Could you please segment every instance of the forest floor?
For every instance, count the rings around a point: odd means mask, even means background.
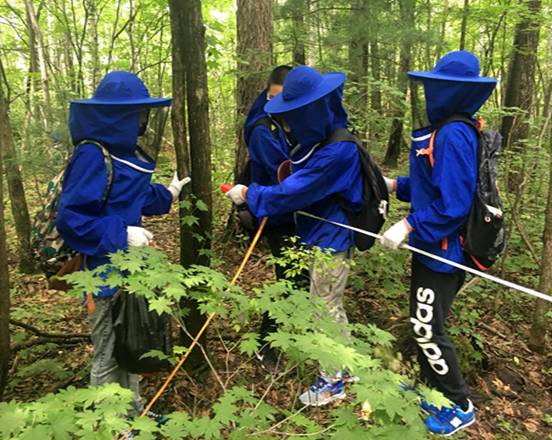
[[[549,345],[544,351],[545,355],[535,354],[526,347],[528,325],[527,318],[505,319],[504,316],[522,316],[531,309],[506,312],[507,303],[500,310],[500,316],[490,307],[476,302],[471,306],[479,308],[479,317],[475,325],[481,345],[475,368],[467,368],[468,380],[478,412],[478,423],[458,438],[492,440],[509,439],[552,439],[552,357]],[[266,397],[271,404],[289,409],[308,383],[300,381],[295,370],[274,385],[255,362],[232,349],[234,334],[226,329],[222,320],[215,320],[208,333],[208,346],[216,374],[212,373],[200,380],[182,371],[155,407],[158,412],[184,410],[197,416],[205,414],[221,393],[223,388],[239,382],[241,377],[248,377],[260,395],[269,388]],[[69,385],[87,386],[92,346],[87,342],[66,339],[59,342],[19,349],[13,358],[11,379],[6,397],[21,400],[31,400]],[[89,329],[84,309],[79,300],[66,294],[47,290],[43,277],[18,275],[14,282],[12,317],[51,333],[88,333]],[[348,289],[347,309],[351,321],[375,324],[394,333],[399,341],[397,349],[403,351],[403,357],[408,360],[412,355],[404,343],[408,327],[401,311],[406,305],[406,293],[401,297],[399,306],[393,298],[382,297],[377,289],[360,289],[352,287]],[[157,245],[176,262],[178,250],[177,217],[174,209],[170,216],[147,220],[147,226],[155,235]],[[261,246],[254,254],[240,283],[249,290],[273,278],[272,268],[266,262],[267,251]],[[242,245],[215,248],[216,256],[226,261],[222,271],[232,274],[242,258]],[[152,396],[163,380],[162,375],[142,379],[142,393],[145,398]],[[12,331],[16,332],[12,345],[18,345],[30,340],[32,334],[13,325]],[[318,419],[324,419],[325,409],[307,409],[309,416]],[[10,265],[15,269],[15,258],[12,254]],[[414,369],[415,362],[402,364]]]

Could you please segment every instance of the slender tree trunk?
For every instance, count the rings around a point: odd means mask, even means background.
[[[439,41],[436,46],[435,54],[437,59],[441,58],[441,55],[446,42],[446,38],[447,20],[449,8],[449,0],[444,0],[443,5],[444,12],[444,16],[441,24]],[[428,59],[426,67],[428,70],[433,63],[433,60]]]
[[[92,90],[95,90],[100,80],[100,61],[99,52],[98,29],[98,25],[100,18],[97,9],[96,0],[86,0],[84,4],[87,6],[89,12],[90,20],[89,26],[90,30],[90,36],[89,45],[92,64]]]
[[[539,291],[552,295],[552,155],[550,155],[550,164],[549,183],[547,205],[545,215],[545,223],[543,235],[543,247],[541,256],[541,260],[539,284]],[[548,323],[547,314],[549,307],[548,302],[537,298],[535,306],[528,344],[531,349],[540,353],[544,352],[546,348],[546,339]],[[552,137],[552,127],[550,133]]]
[[[513,53],[510,66],[504,104],[505,110],[510,110],[510,115],[503,116],[501,131],[504,138],[504,146],[511,151],[511,157],[515,159],[510,162],[506,178],[506,184],[507,190],[513,192],[521,183],[524,172],[525,162],[522,158],[525,151],[525,144],[530,135],[531,127],[531,116],[534,112],[536,96],[534,91],[536,74],[537,56],[539,41],[540,21],[537,16],[540,12],[541,4],[540,0],[527,0],[528,13],[516,27]]]
[[[171,113],[173,134],[177,165],[177,171],[179,176],[190,176],[190,161],[187,137],[186,114],[186,75],[185,70],[186,61],[184,53],[185,39],[185,19],[183,16],[183,11],[178,0],[169,0],[171,20],[172,50],[172,82],[173,90],[172,94],[173,100]],[[183,224],[180,224],[180,260],[182,264],[188,259],[187,252],[187,246],[192,240],[191,232],[190,228]],[[181,200],[191,192],[191,188],[188,184],[184,188],[181,194]],[[187,215],[187,210],[181,207],[179,218],[182,218]]]
[[[31,120],[39,114],[38,106],[36,100],[36,96],[39,85],[37,81],[39,74],[38,51],[36,45],[36,37],[34,33],[34,30],[30,23],[30,18],[26,10],[27,23],[26,24],[28,38],[29,52],[29,68],[27,80],[27,104],[28,117],[27,126]]]
[[[48,58],[42,33],[40,29],[32,0],[24,0],[28,18],[30,21],[30,25],[32,28],[37,41],[38,54],[44,98],[44,109],[43,113],[44,125],[45,130],[49,132],[52,122],[52,109],[50,95],[48,68]]]
[[[406,73],[410,68],[411,60],[412,37],[410,32],[404,30],[400,48],[400,53],[399,70],[397,82],[397,87],[403,97],[398,104],[394,112],[394,117],[392,121],[390,134],[384,163],[388,166],[396,167],[399,156],[404,143],[403,134],[403,125],[405,113],[406,99],[408,88],[408,79]],[[414,21],[416,0],[400,0],[401,21],[404,25],[406,29],[413,30],[415,25]]]
[[[238,146],[236,151],[234,175],[235,179],[241,174],[247,161],[247,147],[243,138],[242,126],[249,109],[261,90],[265,87],[267,74],[270,70],[272,62],[272,0],[237,0],[237,41],[238,71],[236,105],[237,116],[236,117]]]
[[[552,295],[552,154],[550,154],[548,194],[545,216],[545,222],[543,234],[543,246],[540,263],[539,291]],[[537,299],[535,306],[528,344],[529,347],[536,352],[543,353],[546,348],[546,341],[548,326],[547,312],[551,309],[549,303],[543,300]],[[552,91],[552,78],[550,78],[549,84],[546,88],[544,95],[544,109],[543,113],[546,117],[550,117],[550,107]],[[548,120],[549,141],[552,145],[552,121]],[[549,36],[548,43],[548,51],[549,57],[552,53],[552,36]],[[548,62],[547,64],[548,68],[552,62]],[[544,137],[544,132],[540,134]]]
[[[366,16],[367,6],[367,0],[355,0],[351,2],[351,15],[350,19],[352,36],[350,40],[349,49],[349,60],[348,64],[351,72],[348,82],[356,87],[356,93],[350,95],[349,100],[350,106],[355,109],[359,117],[357,121],[353,121],[358,131],[358,137],[365,145],[367,141],[367,129],[368,93],[367,75],[368,73],[368,40],[364,32],[359,32],[357,23],[366,23],[368,17]]]
[[[465,47],[465,43],[467,26],[468,17],[469,13],[469,0],[464,0],[464,4],[463,8],[461,25],[460,36],[460,44],[459,49],[464,51]]]
[[[31,226],[25,194],[22,177],[19,166],[8,115],[8,103],[1,84],[0,85],[0,141],[6,173],[10,201],[15,224],[18,241],[19,261],[19,265],[21,272],[30,273],[34,271],[34,266],[30,244],[30,236]],[[1,58],[0,61],[0,78],[3,77],[4,71]]]
[[[5,223],[3,191],[3,178],[0,178],[0,400],[1,400],[8,376],[8,371],[10,356],[10,341],[9,324],[10,302],[10,294],[8,262]],[[11,135],[9,128],[6,131],[2,125],[7,121],[6,104],[2,95],[0,95],[0,176],[3,176],[3,165],[4,147],[7,142],[6,138]],[[0,86],[0,94],[2,89]]]
[[[208,264],[212,226],[211,147],[209,129],[209,106],[205,52],[204,28],[201,11],[201,2],[197,0],[182,2],[178,0],[170,0],[173,48],[173,129],[178,165],[179,176],[193,175],[191,187],[192,203],[199,199],[207,206],[207,211],[197,210],[193,214],[198,217],[198,225],[189,225],[181,224],[181,262],[185,267],[194,264]],[[200,313],[196,301],[185,301],[182,305],[189,311],[186,317],[186,332],[181,332],[181,344],[188,347],[191,342],[190,336],[195,336],[205,322],[205,316]],[[196,348],[191,354],[186,365],[187,370],[198,371],[206,365],[200,348]],[[186,95],[187,101],[190,141],[190,152],[186,140],[185,105],[183,100]],[[180,208],[180,219],[189,214],[187,209]],[[206,350],[206,339],[204,335],[199,342]]]
[[[376,82],[379,84],[372,85],[371,90],[371,94],[370,99],[372,111],[377,112],[381,112],[382,106],[382,101],[381,90],[379,82],[381,79],[381,64],[379,48],[379,44],[377,40],[377,35],[372,35],[370,43],[370,60],[371,76],[374,82]]]
[[[307,9],[307,5],[304,0],[296,0],[293,5],[292,19],[293,27],[293,37],[294,41],[293,54],[293,63],[296,65],[304,65],[306,62],[305,39],[305,33],[306,31],[304,19],[304,14]]]
[[[184,9],[188,17],[187,25],[187,43],[185,47],[186,65],[186,82],[188,121],[190,145],[191,173],[193,177],[192,184],[192,192],[200,200],[204,202],[208,209],[203,211],[198,211],[199,224],[193,227],[195,233],[204,235],[202,241],[195,240],[195,244],[191,246],[192,252],[187,263],[209,265],[209,257],[201,254],[200,250],[210,250],[211,245],[212,211],[211,145],[209,127],[209,104],[207,71],[205,57],[205,31],[201,11],[201,2],[197,0],[190,0]]]
[[[527,12],[516,26],[514,40],[514,46],[509,68],[504,100],[504,107],[513,113],[502,117],[501,133],[504,139],[504,145],[506,149],[511,149],[514,154],[522,151],[524,142],[528,137],[530,128],[529,121],[529,115],[534,97],[535,71],[537,59],[537,51],[539,43],[540,22],[537,17],[541,9],[541,0],[526,0]],[[515,188],[518,182],[516,177],[519,171],[515,166],[508,176],[509,189]],[[519,112],[514,109],[518,108]]]

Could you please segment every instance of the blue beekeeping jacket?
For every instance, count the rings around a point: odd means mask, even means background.
[[[432,126],[414,131],[410,153],[410,177],[399,177],[397,181],[397,197],[401,200],[411,203],[411,212],[407,220],[414,230],[410,235],[410,244],[434,254],[462,264],[465,262],[460,239],[460,230],[466,221],[473,203],[477,182],[478,141],[475,129],[462,122],[451,122],[440,128],[436,137],[433,150],[434,162],[433,169],[429,163],[428,156],[420,153],[429,146],[429,138],[435,127],[442,121],[454,115],[463,115],[472,117],[488,98],[494,89],[494,84],[479,84],[433,80],[424,80],[427,113]],[[432,270],[449,273],[458,270],[448,265],[414,253],[417,259]]]
[[[285,160],[289,159],[289,145],[284,132],[278,124],[275,124],[277,132],[273,133],[269,127],[265,125],[256,125],[258,121],[265,118],[269,118],[269,116],[264,110],[264,105],[268,102],[266,89],[256,99],[250,110],[244,126],[244,138],[248,147],[251,170],[251,181],[260,185],[267,186],[278,184],[277,173],[278,168]],[[271,216],[268,221],[268,225],[274,226],[293,223],[293,218],[292,214]]]
[[[340,89],[304,107],[282,114],[299,144],[292,153],[292,175],[279,185],[263,186],[256,184],[251,185],[247,193],[247,200],[252,211],[258,217],[277,215],[302,210],[309,212],[326,219],[348,224],[346,214],[338,202],[338,197],[353,209],[360,209],[362,205],[362,179],[357,146],[350,142],[336,142],[316,149],[317,144],[325,140],[338,128],[345,128],[347,124],[347,115],[342,105],[342,90]],[[298,215],[296,229],[299,236],[304,243],[337,252],[345,251],[354,245],[354,237],[352,232],[329,224]]]
[[[86,139],[95,140],[102,143],[111,153],[113,169],[113,183],[107,202],[102,205],[102,200],[107,184],[107,171],[102,153],[97,146],[90,144],[83,144],[76,149],[66,170],[63,187],[57,214],[56,226],[62,237],[71,248],[87,257],[87,265],[90,270],[108,262],[107,254],[127,248],[127,226],[141,226],[141,215],[157,215],[169,212],[172,199],[171,193],[162,185],[149,183],[156,164],[138,153],[137,141],[139,126],[139,117],[140,107],[102,106],[72,103],[69,118],[69,127],[74,145]],[[98,295],[104,297],[113,295],[116,290],[103,287]]]

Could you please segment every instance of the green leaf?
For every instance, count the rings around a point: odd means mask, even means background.
[[[156,311],[160,315],[163,313],[171,313],[171,307],[174,303],[169,298],[162,296],[155,298],[149,300],[149,311]]]
[[[198,199],[195,204],[197,209],[200,211],[205,212],[209,211],[208,210],[208,207],[206,203],[199,199]]]
[[[184,225],[188,226],[197,225],[199,224],[199,220],[196,216],[192,215],[186,215],[181,218],[181,223]]]
[[[240,351],[247,354],[248,356],[252,356],[259,347],[260,345],[259,337],[258,333],[248,333],[244,334],[240,343]]]

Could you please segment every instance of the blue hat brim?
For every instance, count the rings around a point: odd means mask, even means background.
[[[77,104],[111,106],[131,106],[152,107],[156,108],[170,106],[172,102],[172,98],[146,98],[126,100],[106,100],[94,98],[75,100],[70,102]]]
[[[409,78],[422,80],[426,79],[439,80],[453,82],[475,83],[486,84],[497,84],[497,80],[493,78],[480,76],[476,77],[466,77],[447,75],[435,74],[437,73],[422,71],[409,71],[408,74]]]
[[[334,72],[332,73],[322,74],[322,80],[315,89],[308,93],[297,97],[296,99],[285,100],[283,96],[284,93],[281,93],[271,99],[264,107],[265,112],[272,114],[284,113],[304,106],[316,101],[321,98],[327,95],[341,86],[346,81],[346,74],[339,72]]]

